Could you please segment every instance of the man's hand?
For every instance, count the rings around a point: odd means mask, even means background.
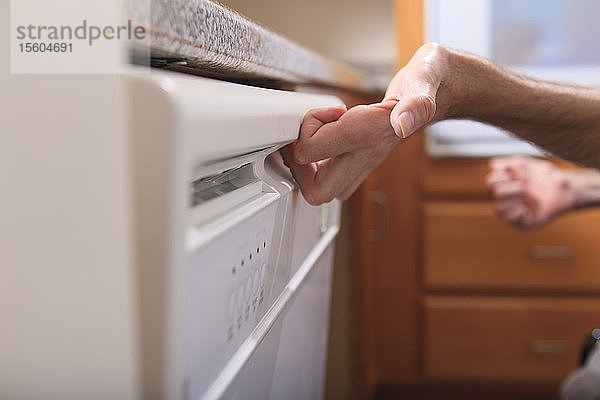
[[[291,170],[300,187],[305,198],[310,204],[317,205],[337,198],[344,200],[348,198],[366,177],[401,141],[394,133],[389,121],[389,115],[397,101],[388,101],[371,105],[357,106],[347,111],[343,108],[324,108],[311,110],[304,117],[298,141],[285,147],[281,151],[284,161]]]
[[[315,205],[330,201],[335,198],[346,200],[374,168],[381,163],[394,148],[405,138],[432,121],[436,115],[436,109],[445,109],[436,106],[436,96],[446,64],[445,55],[447,50],[435,44],[426,44],[418,50],[407,65],[398,72],[391,83],[382,102],[374,104],[357,106],[347,111],[342,108],[326,108],[310,110],[305,116],[302,124],[298,141],[282,149],[284,160],[291,170],[308,202]]]
[[[406,138],[429,123],[445,118],[449,106],[446,93],[449,85],[449,61],[450,53],[443,47],[434,43],[429,43],[420,47],[408,63],[398,71],[387,88],[384,100],[393,100],[398,101],[391,113],[390,122],[399,137]],[[444,79],[445,83],[443,90],[444,94],[440,97],[438,92]]]
[[[490,163],[491,171],[488,175],[486,181],[496,200],[496,208],[498,212],[504,219],[521,228],[532,228],[546,222],[561,213],[576,207],[576,192],[573,183],[575,176],[568,172],[553,166],[550,162],[526,157],[508,157],[493,159]]]

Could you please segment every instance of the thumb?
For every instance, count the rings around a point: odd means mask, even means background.
[[[435,94],[428,90],[426,93],[412,94],[401,98],[392,111],[390,115],[390,121],[396,135],[404,139],[410,136],[416,131],[431,122],[436,112],[436,107]]]

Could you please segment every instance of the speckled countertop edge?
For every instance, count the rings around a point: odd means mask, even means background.
[[[353,69],[304,48],[233,11],[218,3],[208,0],[129,0],[127,5],[129,17],[133,22],[142,26],[149,32],[150,39],[147,45],[153,57],[183,58],[191,65],[198,68],[208,68],[214,70],[232,71],[262,78],[275,79],[296,83],[319,84],[356,90],[375,91],[379,89],[368,77]]]

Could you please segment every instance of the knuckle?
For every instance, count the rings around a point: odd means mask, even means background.
[[[423,44],[421,47],[421,49],[429,51],[438,51],[441,46],[441,45],[435,42],[430,42]]]
[[[335,198],[335,194],[332,190],[327,190],[321,185],[316,185],[303,192],[306,201],[310,204],[314,206],[318,206],[322,204],[327,203],[331,201]]]
[[[310,205],[317,206],[323,203],[322,198],[322,196],[318,187],[316,186],[312,186],[314,187],[310,187],[303,190],[303,195],[305,199]]]
[[[307,201],[310,205],[314,206],[318,206],[323,204],[325,202],[317,197],[315,197],[313,198],[307,199]]]
[[[305,123],[309,121],[318,121],[318,117],[317,117],[320,110],[319,108],[313,108],[306,112],[303,118],[303,120]]]
[[[343,193],[345,194],[338,195],[336,198],[341,201],[346,201],[350,196],[351,195],[347,193]]]
[[[423,64],[421,68],[422,68],[422,72],[427,76],[429,76],[433,74],[435,69],[434,68],[433,64],[429,62],[427,62]]]
[[[309,158],[307,154],[301,149],[297,147],[294,152],[293,155],[293,161],[298,164],[304,164],[308,163]]]

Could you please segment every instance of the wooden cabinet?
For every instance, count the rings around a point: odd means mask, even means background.
[[[403,398],[434,399],[443,394],[450,398],[481,399],[490,387],[501,388],[504,397],[557,399],[559,383],[577,366],[584,338],[600,324],[600,247],[596,241],[600,230],[600,209],[581,210],[561,216],[545,226],[531,230],[517,230],[495,214],[492,199],[483,185],[488,160],[432,160],[423,154],[418,139],[390,158],[367,182],[356,200],[364,196],[358,227],[365,229],[356,247],[359,256],[356,279],[359,307],[357,316],[360,356],[358,373],[364,389],[360,398]],[[368,194],[375,192],[387,199],[389,221],[386,235],[375,241],[369,241],[368,231],[379,224],[378,204],[370,202]],[[455,186],[448,186],[444,174],[436,175],[439,170],[460,172],[463,168],[473,168],[468,174],[454,176]],[[420,168],[411,172],[397,166],[408,160]],[[398,169],[404,170],[400,178],[395,174]]]
[[[427,379],[442,381],[452,381],[525,382],[560,382],[579,360],[582,339],[592,326],[600,326],[600,299],[523,298],[515,297],[426,296],[425,300],[424,351],[425,374]]]
[[[600,225],[600,209],[590,209],[567,214],[537,229],[521,231],[514,228],[499,218],[490,202],[472,201],[427,201],[423,207],[423,279],[427,289],[440,290],[549,290],[560,292],[600,291],[600,254],[597,250],[597,236]]]
[[[558,385],[568,372],[576,368],[583,337],[600,324],[600,246],[596,239],[600,233],[600,210],[584,210],[565,215],[538,229],[523,231],[513,228],[495,214],[492,199],[484,184],[488,159],[431,159],[425,154],[423,134],[417,133],[394,151],[369,177],[353,199],[354,221],[354,259],[356,350],[356,379],[359,398],[460,399],[504,398],[557,399]],[[423,42],[423,1],[395,0],[399,66],[404,65]]]
[[[577,366],[584,337],[594,328],[600,326],[600,248],[596,239],[600,230],[600,209],[579,210],[562,216],[541,228],[519,231],[496,215],[491,197],[484,185],[488,160],[429,159],[422,150],[419,138],[395,154],[370,178],[360,194],[364,196],[375,191],[387,199],[389,212],[388,232],[384,237],[374,242],[365,237],[358,249],[362,257],[358,270],[362,275],[357,283],[364,313],[358,316],[363,335],[361,374],[369,370],[369,381],[362,375],[364,391],[362,398],[379,398],[383,386],[391,398],[411,393],[417,398],[436,398],[440,391],[428,396],[432,387],[443,385],[442,394],[461,390],[459,399],[481,398],[482,391],[471,392],[464,389],[474,387],[517,387],[504,393],[508,397],[555,398],[560,381]],[[365,200],[361,221],[366,228],[378,225],[377,205]],[[419,167],[409,172],[398,166],[408,162]],[[403,169],[402,177],[394,172]]]

